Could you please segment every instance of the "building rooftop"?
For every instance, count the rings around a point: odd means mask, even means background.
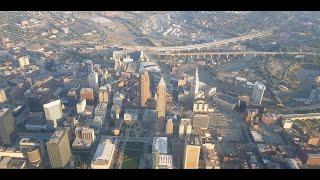
[[[79,147],[90,148],[92,146],[93,142],[91,141],[87,141],[82,139],[76,138],[72,144],[72,147],[77,147],[75,148]]]
[[[189,145],[193,145],[200,146],[200,142],[198,138],[196,137],[189,137],[186,139],[186,143]]]
[[[256,86],[260,87],[258,88],[264,91],[266,90],[266,86],[263,84],[259,82],[255,82],[255,86]]]
[[[50,108],[58,105],[61,104],[61,100],[59,99],[60,100],[56,100],[43,105],[44,108]]]
[[[308,154],[308,158],[320,158],[320,153],[312,153],[314,154],[308,153],[307,156]]]
[[[48,143],[58,143],[61,139],[64,134],[65,132],[66,134],[66,130],[64,129],[59,129],[55,131],[52,136],[49,140]]]

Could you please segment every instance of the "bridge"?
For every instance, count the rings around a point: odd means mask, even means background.
[[[285,115],[281,115],[281,117],[285,119],[296,120],[303,120],[316,119],[320,119],[320,113],[309,113],[307,114],[295,114]]]
[[[300,111],[313,110],[320,109],[320,105],[319,103],[317,104],[307,106],[291,107],[286,107],[282,110],[287,112],[292,111]]]
[[[202,58],[210,57],[210,58],[218,56],[218,57],[225,56],[228,58],[230,56],[244,56],[251,55],[256,56],[260,55],[264,56],[268,55],[272,56],[277,55],[302,55],[315,56],[319,56],[320,54],[320,53],[306,52],[273,52],[267,51],[263,52],[259,51],[231,51],[229,52],[180,52],[175,52],[171,53],[169,52],[165,53],[161,53],[158,55],[167,56],[171,56],[178,57],[182,56],[187,57],[187,56],[192,58],[193,57],[199,57],[197,58],[204,57]]]
[[[222,45],[226,45],[230,43],[235,43],[240,41],[251,40],[254,38],[259,38],[270,35],[272,31],[270,30],[268,31],[256,32],[227,39],[214,41],[212,42],[197,44],[188,45],[182,46],[160,47],[140,46],[122,46],[124,49],[129,50],[141,51],[154,52],[167,52],[182,51],[199,50],[207,48],[218,47]]]

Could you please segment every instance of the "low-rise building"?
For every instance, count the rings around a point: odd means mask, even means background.
[[[317,154],[307,154],[307,165],[313,167],[320,167],[320,153],[315,153]]]
[[[193,120],[192,127],[195,128],[204,129],[208,129],[209,125],[209,115],[205,114],[196,114],[193,116]]]
[[[214,144],[212,143],[204,143],[203,146],[203,151],[205,163],[205,168],[208,169],[220,169],[220,165],[218,156],[217,151]]]
[[[114,153],[116,149],[116,141],[115,139],[107,138],[104,140],[99,144],[97,149],[94,155],[93,159],[91,163],[91,168],[94,169],[109,169],[112,167],[114,159]]]
[[[235,108],[239,102],[240,101],[236,98],[220,92],[217,92],[216,94],[212,96],[212,99],[213,103],[214,103],[219,106],[229,109],[231,109],[231,110],[235,109]]]

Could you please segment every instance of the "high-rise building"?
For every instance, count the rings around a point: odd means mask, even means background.
[[[191,89],[191,94],[193,99],[195,99],[197,94],[199,93],[199,79],[198,70],[198,66],[196,66],[196,69],[192,84]]]
[[[157,91],[156,106],[156,110],[158,114],[158,119],[161,118],[165,118],[166,110],[166,84],[163,77],[161,77],[160,81],[157,87]]]
[[[56,130],[52,137],[50,139],[46,144],[50,162],[52,168],[62,168],[66,166],[69,161],[71,157],[71,153],[69,140],[68,135],[68,130],[66,129],[58,129],[60,130]]]
[[[85,111],[86,105],[86,99],[81,99],[81,101],[80,102],[76,104],[76,107],[77,113],[83,113]]]
[[[100,103],[109,103],[109,99],[111,90],[111,86],[109,85],[110,86],[105,85],[105,86],[100,87],[98,91],[98,98]]]
[[[4,89],[0,89],[0,103],[6,102],[7,100],[6,93]]]
[[[172,154],[160,154],[158,153],[154,155],[154,159],[153,162],[154,160],[153,168],[156,169],[173,169],[173,159]]]
[[[166,134],[168,137],[172,137],[173,135],[173,122],[172,118],[169,118],[166,123]]]
[[[92,146],[94,141],[95,141],[95,136],[94,129],[87,127],[89,126],[84,126],[82,127],[76,127],[75,129],[75,133],[76,137],[73,143],[72,144],[72,148],[75,149],[89,150]]]
[[[263,98],[264,92],[266,89],[265,85],[259,82],[255,82],[254,88],[253,90],[251,102],[254,104],[259,105],[261,104]]]
[[[11,110],[7,109],[8,108],[4,108],[0,110],[0,144],[9,145],[11,145],[13,140],[14,132],[14,119]]]
[[[170,154],[168,154],[168,141],[167,137],[154,137],[153,141],[152,152],[152,160],[153,168],[156,169],[173,169],[173,162],[172,155]]]
[[[146,105],[147,100],[150,98],[150,78],[148,73],[147,70],[145,70],[141,73],[140,78],[140,99],[141,107],[145,107]]]
[[[43,107],[46,119],[49,121],[52,121],[53,125],[53,127],[57,127],[58,120],[62,118],[63,114],[62,109],[62,105],[61,100],[56,100],[49,103],[43,105]]]
[[[95,116],[100,116],[104,119],[105,119],[107,111],[107,106],[109,106],[105,103],[100,103],[96,106],[95,111]]]
[[[181,118],[181,120],[179,126],[179,137],[182,137],[191,135],[192,129],[192,127],[190,119],[185,118]]]
[[[190,137],[186,139],[186,141],[184,153],[184,169],[198,169],[199,160],[200,154],[200,143],[198,138],[194,137]]]
[[[87,80],[89,88],[91,88],[95,90],[98,89],[99,86],[98,81],[98,76],[97,72],[93,72],[91,73],[87,76]]]
[[[70,88],[72,89],[69,89],[67,94],[68,100],[68,104],[71,106],[75,106],[77,102],[77,92],[75,88]]]
[[[94,102],[94,96],[93,89],[91,88],[82,88],[80,92],[80,98],[85,99],[86,99],[87,103],[89,103],[89,104]]]
[[[24,67],[29,65],[29,58],[26,56],[22,56],[24,57],[21,57],[18,59],[20,68],[24,68]]]
[[[93,62],[91,60],[87,60],[85,63],[86,71],[88,74],[92,73],[93,71]]]

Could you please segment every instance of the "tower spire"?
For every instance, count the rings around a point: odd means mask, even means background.
[[[196,69],[194,77],[192,86],[193,86],[192,93],[194,100],[196,96],[197,93],[198,95],[199,89],[199,76],[198,69],[198,65],[196,65]]]

